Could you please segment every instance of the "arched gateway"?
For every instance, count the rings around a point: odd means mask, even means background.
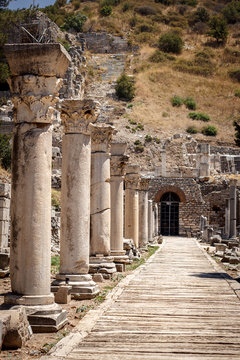
[[[179,196],[175,193],[171,192],[166,192],[168,193],[163,194],[160,200],[161,208],[161,234],[164,235],[171,235],[175,236],[179,235],[179,204],[180,200]]]
[[[157,193],[155,197],[154,201],[159,203],[159,229],[160,229],[159,233],[163,235],[171,236],[176,236],[180,235],[179,226],[179,215],[180,203],[186,203],[186,198],[184,192],[178,187],[169,185],[161,188]]]

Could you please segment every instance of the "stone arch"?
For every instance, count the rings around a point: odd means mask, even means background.
[[[155,202],[160,202],[160,200],[163,194],[167,192],[171,192],[175,193],[179,196],[180,200],[180,202],[186,202],[186,197],[183,191],[179,187],[171,185],[167,185],[160,189],[155,196],[154,201]]]

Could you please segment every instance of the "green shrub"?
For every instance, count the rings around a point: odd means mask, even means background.
[[[135,94],[135,89],[134,82],[124,73],[118,78],[115,89],[117,97],[120,99],[123,99],[127,101],[131,101],[134,98]]]
[[[145,142],[152,142],[153,139],[152,136],[147,134],[145,137]]]
[[[210,119],[209,115],[203,113],[197,112],[190,112],[188,116],[192,119],[195,120],[200,120],[206,122],[210,121]]]
[[[8,64],[4,63],[5,62],[0,62],[0,83],[5,83],[7,79],[10,75],[10,73],[9,69]]]
[[[240,21],[240,1],[232,1],[223,8],[222,12],[224,17],[228,23],[232,24],[236,23]]]
[[[209,21],[210,17],[209,13],[206,9],[206,8],[203,7],[199,7],[194,13],[193,15],[194,23],[200,22],[205,23],[207,23]]]
[[[197,53],[196,52],[194,59],[192,60],[179,59],[173,66],[175,70],[192,74],[199,75],[206,77],[211,76],[214,72],[216,66],[215,65],[212,61],[213,55],[211,51],[207,49],[205,49],[201,51]]]
[[[171,100],[172,106],[176,107],[180,107],[184,102],[184,100],[180,97],[178,95],[174,95]]]
[[[205,127],[202,130],[202,134],[203,134],[207,136],[216,136],[217,134],[217,128],[213,125],[209,125]]]
[[[138,153],[142,153],[144,150],[144,145],[140,144],[138,145],[136,145],[135,148],[135,152]]]
[[[111,15],[112,13],[112,9],[111,5],[104,4],[106,5],[102,5],[100,9],[100,11],[99,11],[102,16],[106,16],[106,17]]]
[[[240,69],[237,69],[229,71],[229,75],[232,79],[237,81],[240,82]]]
[[[142,6],[141,6],[135,9],[136,12],[143,16],[153,15],[156,14],[156,10],[153,7],[146,5]]]
[[[140,123],[138,123],[136,129],[142,131],[144,130],[144,125],[143,125]]]
[[[158,42],[158,47],[161,51],[165,52],[170,53],[180,54],[184,45],[184,43],[180,36],[177,34],[173,32],[169,32],[161,35]]]
[[[155,0],[155,3],[162,3],[163,5],[167,5],[167,6],[172,4],[173,2],[173,0]]]
[[[160,50],[156,50],[150,57],[149,60],[154,63],[159,63],[169,61],[167,60],[174,61],[175,59],[175,57],[166,53],[165,53]]]
[[[226,21],[223,17],[220,17],[214,16],[210,19],[209,24],[209,30],[208,35],[216,39],[217,43],[221,43],[219,42],[225,43],[227,39],[228,33]]]
[[[67,40],[63,39],[58,39],[57,41],[63,45],[67,52],[68,50],[68,53],[71,47],[71,45]]]
[[[235,144],[240,147],[240,118],[238,119],[233,121],[233,125],[235,129],[236,133],[235,131]]]
[[[1,164],[4,169],[9,170],[11,166],[11,142],[10,144],[11,138],[12,137],[5,134],[2,135],[0,135],[0,158]]]
[[[240,90],[235,90],[234,96],[237,97],[239,97],[240,99]]]
[[[62,26],[61,27],[62,30],[68,31],[71,29],[72,29],[78,32],[82,32],[82,30],[83,26],[87,19],[88,18],[84,15],[80,13],[75,14],[73,13],[70,14],[66,16],[64,25]]]
[[[223,61],[226,63],[240,63],[240,51],[234,48],[230,48],[228,47],[224,49],[223,56]]]
[[[128,122],[132,125],[136,125],[137,123],[137,122],[131,119],[129,119]]]
[[[190,134],[194,134],[198,133],[198,129],[193,125],[194,126],[189,126],[186,130],[186,132]]]
[[[141,143],[141,142],[138,138],[136,141],[135,139],[134,145],[140,145]]]
[[[156,30],[156,29],[152,24],[148,24],[142,23],[144,24],[140,24],[137,28],[137,32],[139,33],[146,32],[155,32]]]
[[[191,97],[187,97],[184,101],[184,103],[189,110],[195,110],[196,108],[196,104],[195,100]]]
[[[129,10],[130,10],[131,7],[129,3],[127,2],[126,2],[123,4],[122,11],[125,12]]]

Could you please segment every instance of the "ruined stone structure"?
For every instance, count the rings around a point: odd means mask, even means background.
[[[61,307],[54,303],[54,297],[50,290],[51,225],[51,168],[52,146],[52,126],[54,107],[57,101],[58,92],[62,84],[62,78],[68,66],[70,59],[68,54],[60,44],[19,44],[5,46],[5,52],[12,75],[9,81],[15,111],[14,118],[15,124],[13,142],[12,175],[11,220],[12,227],[11,232],[11,254],[10,263],[12,294],[5,297],[5,302],[14,305],[25,305],[28,317],[34,331],[56,331],[66,323],[66,312],[62,311]]]

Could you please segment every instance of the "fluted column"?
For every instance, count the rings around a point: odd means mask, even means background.
[[[136,248],[140,247],[139,246],[139,201],[138,190],[140,175],[140,167],[136,165],[128,165],[127,167],[125,179],[125,239],[132,239]]]
[[[35,313],[34,305],[46,305],[45,310],[49,312],[53,310],[54,298],[50,291],[51,232],[51,167],[52,145],[52,125],[54,114],[54,106],[58,100],[58,92],[62,85],[62,78],[68,66],[70,58],[64,48],[58,44],[18,44],[5,46],[5,52],[11,71],[12,75],[9,81],[14,107],[14,126],[12,161],[12,187],[11,210],[11,253],[10,262],[11,284],[14,295],[10,295],[5,298],[6,303],[26,305],[33,319]],[[56,314],[62,310],[56,305],[55,310],[55,320],[51,320],[48,328],[47,319],[45,324],[33,324],[33,330],[49,331],[60,328],[65,322],[66,317],[58,323]],[[51,305],[50,309],[47,305]]]
[[[72,286],[71,293],[76,294],[74,297],[80,299],[89,299],[95,296],[99,290],[92,278],[88,273],[89,269],[90,233],[90,182],[91,160],[91,141],[89,128],[89,124],[96,121],[96,114],[95,103],[91,100],[65,100],[61,105],[61,111],[64,128],[64,133],[62,145],[62,176],[61,209],[61,225],[60,248],[60,273],[56,275],[56,280],[52,285],[52,290],[56,291],[58,287],[67,283]]]
[[[155,224],[155,236],[158,236],[159,226],[159,217],[158,219],[159,214],[157,213],[159,213],[158,208],[158,203],[156,203],[154,204],[154,208]]]
[[[230,238],[236,238],[236,223],[237,207],[236,188],[237,180],[235,179],[231,179],[230,182]]]
[[[139,184],[139,247],[142,248],[146,248],[148,241],[148,191],[150,179],[148,178],[144,178],[142,177]]]
[[[152,204],[152,200],[148,200],[148,240],[150,243],[153,239],[153,230],[152,232],[153,226],[153,219]]]
[[[116,268],[112,257],[110,257],[111,250],[110,239],[111,217],[111,210],[110,212],[111,202],[110,175],[110,146],[114,127],[107,125],[99,125],[91,125],[92,150],[91,151],[91,222],[90,245],[90,273],[98,272],[98,271],[103,273],[105,278],[109,278],[112,273],[116,272]]]
[[[129,157],[124,155],[127,145],[126,143],[112,143],[111,148],[111,205],[111,255],[122,255],[126,253],[123,249],[123,216],[124,212],[123,205],[123,189],[124,177],[126,163]]]

